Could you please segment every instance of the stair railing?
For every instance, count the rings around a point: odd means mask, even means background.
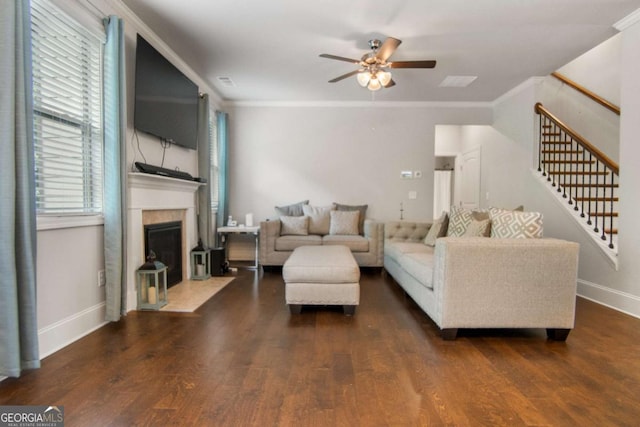
[[[609,248],[614,249],[613,236],[618,234],[618,230],[614,227],[614,220],[618,215],[615,208],[618,201],[617,190],[619,186],[619,166],[601,151],[565,124],[545,108],[541,103],[536,103],[535,112],[540,116],[539,125],[539,140],[538,169],[557,190],[580,215],[604,241],[608,241]]]

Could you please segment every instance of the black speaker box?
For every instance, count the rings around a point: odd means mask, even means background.
[[[211,258],[210,256],[211,263],[210,270],[212,276],[223,276],[228,269],[226,265],[225,258],[225,247],[221,247],[217,248],[211,248]]]

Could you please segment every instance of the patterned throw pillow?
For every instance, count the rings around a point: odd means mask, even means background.
[[[303,201],[289,205],[280,207],[276,206],[275,209],[279,216],[304,216],[303,209],[303,205],[309,204],[309,200],[305,200]]]
[[[447,213],[443,212],[441,216],[436,220],[434,222],[428,232],[423,241],[424,244],[430,246],[434,246],[437,238],[446,236],[447,232],[449,218]]]
[[[328,235],[330,230],[330,212],[335,209],[333,206],[317,207],[309,205],[303,205],[302,208],[305,216],[309,216],[309,234]]]
[[[308,235],[308,231],[309,217],[303,216],[280,216],[281,228],[280,235]]]
[[[543,234],[543,215],[538,212],[528,212],[516,211],[494,208],[490,208],[489,213],[492,221],[491,234],[491,238],[541,238]]]
[[[473,220],[481,221],[489,219],[489,212],[482,210],[474,211],[461,207],[451,206],[447,231],[447,237],[462,237],[465,233],[467,227],[471,224]]]
[[[358,227],[359,211],[331,211],[330,214],[331,218],[330,225],[330,235],[358,235]]]

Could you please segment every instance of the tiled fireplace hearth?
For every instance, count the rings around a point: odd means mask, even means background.
[[[196,193],[201,183],[141,173],[128,173],[128,216],[127,239],[127,310],[136,310],[136,270],[145,262],[144,245],[144,225],[155,224],[177,221],[182,221],[182,261],[183,281],[191,276],[189,258],[190,249],[197,245]]]

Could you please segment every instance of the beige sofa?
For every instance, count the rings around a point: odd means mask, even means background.
[[[529,239],[503,239],[483,237],[438,237],[434,248],[422,242],[432,224],[409,222],[392,222],[385,225],[384,268],[439,327],[444,339],[455,339],[459,328],[546,328],[548,337],[557,340],[565,340],[574,324],[579,244],[550,238]]]
[[[280,219],[260,222],[259,261],[262,266],[282,266],[296,247],[303,246],[334,245],[343,245],[349,247],[356,261],[360,267],[383,267],[384,223],[368,219],[364,221],[363,235],[320,235],[316,234],[302,235],[280,235],[281,225]]]

